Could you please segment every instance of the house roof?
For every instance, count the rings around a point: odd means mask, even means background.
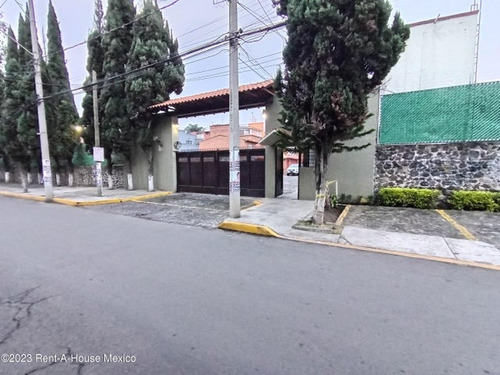
[[[200,115],[220,113],[229,111],[229,88],[218,90],[190,96],[172,99],[159,104],[150,106],[148,109],[153,112],[165,111],[178,117],[186,117]],[[239,99],[240,109],[253,108],[263,106],[274,95],[273,84],[274,80],[269,80],[251,84],[243,85],[239,87]]]

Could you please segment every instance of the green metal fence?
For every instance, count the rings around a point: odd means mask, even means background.
[[[379,132],[379,144],[405,144],[459,142],[470,141],[500,141],[500,81],[499,82],[485,83],[387,95],[382,97],[381,110],[381,122]]]

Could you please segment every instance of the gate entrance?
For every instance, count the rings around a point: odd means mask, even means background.
[[[191,192],[222,195],[229,195],[229,150],[216,150],[212,151],[203,151],[177,152],[177,190],[180,192]],[[258,197],[265,197],[265,149],[245,149],[240,151],[240,193],[243,196]]]

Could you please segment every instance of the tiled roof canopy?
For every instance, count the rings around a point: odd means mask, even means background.
[[[150,106],[149,110],[156,113],[162,110],[178,117],[187,117],[199,115],[214,114],[229,111],[229,89],[223,89],[185,97],[172,99],[159,104]],[[274,95],[273,84],[274,80],[268,80],[262,82],[240,86],[239,89],[239,99],[240,109],[245,109],[263,106]]]

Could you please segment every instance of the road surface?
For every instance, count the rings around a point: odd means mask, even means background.
[[[219,230],[162,223],[94,211],[0,197],[0,356],[0,374],[81,374],[204,374],[338,374],[342,375],[439,374],[500,374],[500,272],[398,257],[226,232]]]

